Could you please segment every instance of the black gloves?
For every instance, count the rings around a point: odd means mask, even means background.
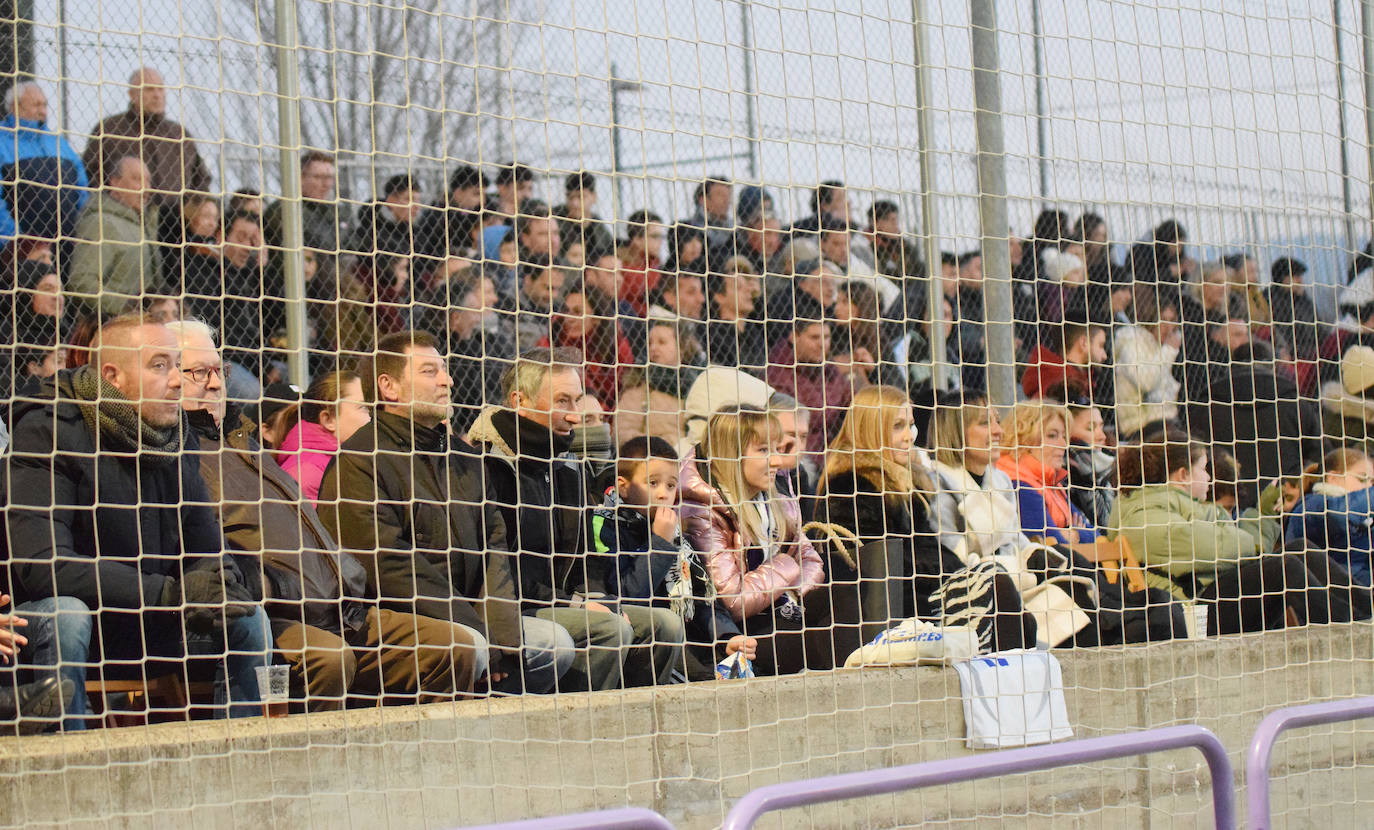
[[[206,634],[218,631],[226,621],[240,618],[253,613],[257,606],[256,598],[241,582],[236,572],[225,572],[221,563],[211,567],[186,572],[181,580],[168,577],[158,604],[164,606],[185,606],[183,611],[186,628],[193,633]]]

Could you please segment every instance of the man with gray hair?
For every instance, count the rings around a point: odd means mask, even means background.
[[[22,81],[11,86],[5,94],[4,105],[5,116],[0,122],[0,180],[3,184],[3,198],[0,202],[0,245],[7,243],[17,234],[51,240],[70,234],[87,199],[87,173],[81,158],[62,135],[48,127],[48,101],[42,87],[32,81]]]
[[[200,155],[194,141],[180,124],[166,117],[166,91],[164,77],[155,69],[143,67],[134,71],[129,78],[129,107],[127,111],[108,117],[91,129],[92,136],[84,151],[83,161],[93,180],[102,182],[108,178],[109,167],[124,157],[132,156],[142,161],[149,171],[153,205],[170,209],[185,191],[210,191],[211,175]]]
[[[141,297],[161,287],[161,258],[157,243],[157,212],[151,205],[148,168],[135,156],[124,156],[105,169],[110,173],[102,191],[83,211],[74,231],[76,239],[67,287],[75,313],[106,317],[119,315],[137,306]]]
[[[564,627],[582,651],[560,687],[565,690],[595,690],[668,683],[681,661],[685,633],[681,618],[669,609],[620,604],[608,591],[615,559],[594,554],[584,514],[590,509],[587,479],[570,452],[572,429],[582,424],[584,391],[581,354],[572,349],[536,349],[523,353],[504,378],[505,406],[487,408],[469,431],[469,439],[484,452],[488,497],[504,516],[512,550],[519,550],[518,588],[524,611]]]

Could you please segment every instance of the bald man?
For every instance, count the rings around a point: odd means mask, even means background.
[[[56,617],[56,654],[34,655],[34,664],[55,666],[75,683],[74,699],[66,702],[67,728],[78,728],[86,707],[84,688],[88,664],[103,655],[98,671],[108,676],[120,676],[110,661],[179,660],[189,653],[215,658],[218,714],[259,715],[255,668],[267,664],[270,635],[266,616],[234,560],[224,555],[219,525],[195,456],[182,452],[180,352],[177,339],[164,325],[142,315],[128,315],[108,321],[98,333],[91,362],[46,381],[35,398],[15,405],[12,449],[7,459],[8,523],[13,591],[24,617]]]
[[[85,166],[93,181],[105,181],[108,165],[125,156],[140,158],[147,166],[151,176],[152,202],[157,207],[172,207],[184,191],[209,191],[212,180],[209,170],[200,156],[194,141],[180,124],[166,117],[166,91],[164,77],[155,69],[144,67],[133,71],[128,82],[129,109],[125,112],[106,118],[92,129],[92,136],[83,154]]]

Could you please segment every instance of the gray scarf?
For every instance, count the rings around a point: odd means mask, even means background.
[[[150,463],[161,465],[175,462],[181,447],[179,431],[175,426],[165,429],[151,426],[140,417],[137,407],[114,386],[98,374],[90,363],[73,370],[70,376],[72,391],[85,421],[96,436],[101,447],[118,452],[141,452]]]

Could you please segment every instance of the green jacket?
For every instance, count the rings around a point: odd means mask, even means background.
[[[73,231],[76,240],[66,287],[70,299],[88,311],[115,316],[134,306],[143,295],[160,290],[163,284],[160,268],[160,252],[157,242],[157,211],[150,206],[141,215],[103,192],[87,204]]]
[[[1118,499],[1109,516],[1110,535],[1124,534],[1136,555],[1147,568],[1168,573],[1172,577],[1191,575],[1204,586],[1214,580],[1219,570],[1239,565],[1243,560],[1273,550],[1281,534],[1281,526],[1276,510],[1278,488],[1268,488],[1261,496],[1259,508],[1248,511],[1239,519],[1233,519],[1222,507],[1194,499],[1181,489],[1169,484],[1152,484],[1125,492]]]

